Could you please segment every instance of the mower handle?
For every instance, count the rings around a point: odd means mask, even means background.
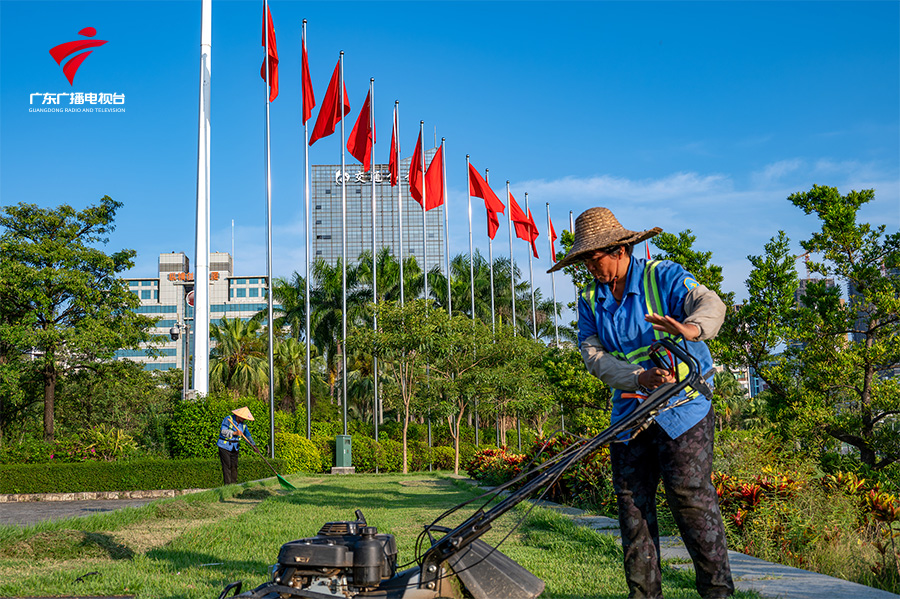
[[[574,464],[600,447],[613,441],[618,435],[638,427],[654,416],[657,410],[667,404],[671,398],[690,386],[706,395],[708,389],[701,375],[699,361],[680,345],[667,337],[654,342],[652,346],[667,349],[675,358],[688,365],[688,374],[679,381],[664,384],[657,388],[628,415],[616,424],[611,426],[573,450],[571,454],[554,463],[548,461],[546,469],[487,511],[480,509],[453,530],[433,525],[426,526],[426,531],[447,532],[424,553],[421,560],[421,586],[429,588],[427,584],[435,582],[441,570],[440,565],[461,551],[491,528],[491,523],[541,488],[557,478]]]

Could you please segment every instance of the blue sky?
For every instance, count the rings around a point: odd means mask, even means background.
[[[345,51],[345,73],[352,110],[347,134],[374,76],[378,163],[387,161],[393,101],[400,100],[402,155],[411,154],[421,119],[428,135],[447,138],[451,254],[469,251],[465,188],[465,154],[480,169],[488,168],[499,196],[507,178],[520,205],[527,191],[541,232],[534,282],[549,296],[545,202],[549,202],[556,230],[568,229],[568,215],[600,204],[610,207],[628,229],[659,227],[674,233],[689,228],[698,236],[696,246],[724,267],[726,289],[742,297],[749,266],[745,256],[762,252],[763,244],[783,228],[797,249],[816,224],[787,202],[787,195],[820,184],[850,189],[875,188],[876,200],[861,212],[864,219],[896,231],[900,217],[900,2],[303,2],[271,0],[280,57],[280,95],[271,106],[274,270],[277,277],[303,270],[303,146],[300,116],[300,23],[308,19],[308,48],[314,88],[320,103],[340,50]],[[0,202],[83,207],[107,195],[124,203],[107,249],[135,248],[139,256],[130,276],[155,276],[159,252],[193,252],[199,71],[200,1],[0,1]],[[259,75],[262,1],[213,0],[211,250],[230,251],[234,219],[236,274],[265,274],[264,84]],[[126,113],[29,113],[31,93],[124,93]],[[84,61],[71,87],[48,51],[90,25],[106,43]],[[338,134],[314,144],[309,156],[313,163],[339,163]],[[484,215],[475,198],[475,245],[487,254]],[[505,224],[494,242],[494,256],[509,254]],[[515,240],[514,256],[527,274],[527,243]],[[571,300],[571,286],[557,278],[558,300]]]

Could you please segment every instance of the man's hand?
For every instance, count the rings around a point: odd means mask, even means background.
[[[668,372],[670,371],[660,368],[650,368],[652,369],[645,370],[638,375],[638,383],[643,387],[647,389],[652,390],[665,383],[670,383],[675,382],[674,377]]]
[[[701,333],[700,329],[697,325],[691,324],[686,325],[667,315],[665,316],[654,314],[645,315],[645,321],[652,323],[654,330],[665,332],[674,335],[680,335],[689,341],[694,341],[698,339]]]

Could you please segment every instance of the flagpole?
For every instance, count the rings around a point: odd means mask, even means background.
[[[536,315],[535,296],[533,278],[533,251],[529,247],[529,265],[530,277],[531,295],[532,313],[533,337],[536,342],[538,338],[537,333]],[[526,208],[525,212],[529,219],[529,220],[533,222],[529,206],[528,193],[524,193]]]
[[[511,285],[512,307],[512,323],[514,336],[517,335],[516,324],[515,277],[513,255],[512,235],[513,226],[511,214],[511,207],[508,211],[509,236],[510,256],[510,273]],[[507,198],[508,202],[511,206],[509,180],[506,181]]]
[[[551,280],[553,303],[554,325],[554,335],[556,347],[559,347],[558,319],[555,280],[555,272],[551,272]],[[552,224],[550,214],[549,201],[546,204],[548,226],[547,231],[548,242],[550,254],[550,266],[553,266],[555,259],[553,244],[552,229]]]
[[[578,307],[577,309],[579,294],[579,289],[577,283],[575,283],[575,277],[573,277],[573,285],[575,293],[576,313],[577,314]],[[574,231],[574,220],[573,211],[570,210],[569,214],[570,230],[574,238],[575,229]],[[578,319],[576,317],[576,324]]]
[[[395,137],[396,167],[398,175],[398,214],[399,236],[399,262],[400,284],[400,303],[402,307],[405,302],[404,282],[403,231],[403,187],[400,181],[400,152],[399,111],[399,101],[395,101],[394,119]]]
[[[274,459],[274,343],[272,267],[272,244],[271,187],[270,127],[270,88],[273,82],[269,67],[269,11],[267,0],[264,0],[265,54],[265,70],[266,76],[265,95],[265,152],[266,196],[267,280],[268,349],[269,403],[270,431],[270,458]]]
[[[467,153],[466,157],[467,169],[466,167],[467,179],[468,217],[470,256],[470,277],[471,319],[474,321],[476,317],[475,312],[474,282],[473,232],[471,190],[469,155]],[[477,395],[473,399],[473,404],[475,431],[475,444],[477,448],[479,444],[479,428],[478,405],[478,400]]]
[[[210,196],[210,145],[211,129],[210,115],[211,93],[211,0],[201,0],[201,44],[198,139],[197,192],[195,246],[195,273],[194,350],[193,387],[199,395],[204,396],[208,393],[209,375],[209,290],[207,282],[209,278],[209,218]]]
[[[442,157],[441,164],[442,173],[441,171],[443,205],[445,232],[445,255],[447,286],[447,310],[448,316],[452,316],[451,278],[449,247],[449,230],[448,203],[446,177],[445,140],[442,136],[441,147],[441,153]]]
[[[344,102],[344,66],[343,62],[344,54],[341,50],[339,59],[340,65],[338,96],[338,103],[340,115],[340,122],[341,138],[340,142],[341,152],[341,178],[342,200],[341,226],[342,234],[342,335],[341,339],[342,355],[342,381],[343,385],[342,398],[343,435],[348,435],[347,384],[348,379],[347,372],[347,351],[346,347],[347,333],[347,239],[346,220],[347,206],[346,183],[346,169],[344,147],[345,134],[343,100]]]
[[[369,129],[372,135],[372,145],[370,157],[371,182],[372,194],[371,198],[372,218],[372,284],[373,302],[376,307],[378,302],[377,287],[377,237],[376,214],[375,167],[375,153],[374,104],[374,78],[370,78]],[[378,362],[377,357],[373,356],[373,416],[375,439],[378,440],[379,411],[378,374]],[[377,311],[373,311],[373,332],[377,332]],[[378,473],[378,466],[376,460],[376,473]]]
[[[305,280],[304,284],[305,306],[305,342],[306,388],[306,401],[307,439],[311,439],[311,350],[310,327],[310,278],[311,244],[310,238],[311,228],[310,186],[309,177],[310,173],[309,152],[308,122],[304,115],[303,123],[304,133],[304,196],[305,218]],[[307,20],[303,18],[302,27],[302,39],[303,49],[306,50],[306,28]]]
[[[496,327],[495,322],[496,318],[494,280],[492,239],[489,235],[489,261],[490,283],[491,307],[491,313],[492,335],[496,337]],[[485,181],[489,184],[489,169],[485,169]]]
[[[467,169],[466,168],[467,178],[468,215],[469,235],[470,261],[470,278],[471,318],[475,320],[474,276],[473,239],[472,211],[471,192],[471,185],[469,171],[470,166],[469,161],[469,156],[467,153],[466,157]]]
[[[427,302],[428,296],[428,280],[427,276],[428,272],[427,261],[427,233],[426,210],[427,203],[426,199],[425,168],[424,128],[423,119],[420,123],[420,140],[422,140],[421,151],[422,193],[423,234],[423,261],[424,283],[424,298]]]

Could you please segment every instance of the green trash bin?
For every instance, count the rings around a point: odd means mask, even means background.
[[[352,452],[351,435],[336,435],[335,452],[335,467],[340,468],[350,468],[352,465]]]

